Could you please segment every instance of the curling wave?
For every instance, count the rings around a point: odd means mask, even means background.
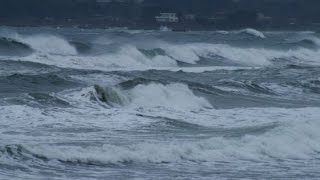
[[[60,97],[69,102],[81,103],[87,104],[91,104],[91,101],[98,102],[102,105],[107,105],[110,107],[124,107],[136,109],[139,108],[145,108],[149,109],[158,108],[182,110],[188,111],[205,109],[213,107],[205,98],[196,96],[189,88],[187,85],[175,83],[171,84],[149,83],[144,84],[138,84],[131,87],[121,88],[121,86],[107,87],[103,87],[96,85],[93,87],[83,89],[79,91],[77,90],[65,94]]]

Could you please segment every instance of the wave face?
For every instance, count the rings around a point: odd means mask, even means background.
[[[23,55],[27,55],[32,53],[32,50],[30,46],[21,42],[17,41],[16,40],[5,37],[0,37],[0,54],[3,55],[18,55],[16,54],[23,56]]]
[[[320,139],[320,63],[319,34],[314,32],[262,32],[252,29],[210,32],[133,31],[117,29],[105,30],[57,29],[39,28],[0,28],[0,179],[188,179],[302,179],[319,179]]]

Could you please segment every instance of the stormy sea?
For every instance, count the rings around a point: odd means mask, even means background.
[[[90,30],[75,28],[20,28],[0,27],[0,179],[20,179],[27,180],[48,179],[52,180],[127,179],[320,179],[320,34],[312,31],[260,32],[253,29],[246,29],[234,31],[186,32],[128,30],[124,29]]]

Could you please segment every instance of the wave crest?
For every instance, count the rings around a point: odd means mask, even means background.
[[[264,38],[263,39],[267,37],[261,32],[255,29],[249,28],[245,28],[247,29],[240,30],[239,33],[242,33],[246,34],[260,38]]]

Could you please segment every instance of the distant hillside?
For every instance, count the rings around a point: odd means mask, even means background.
[[[40,22],[45,23],[66,22],[74,24],[104,24],[125,25],[129,23],[130,25],[145,24],[155,24],[155,16],[162,12],[173,12],[182,17],[187,14],[192,14],[197,17],[196,23],[208,26],[230,27],[255,26],[263,24],[265,22],[256,23],[257,19],[263,19],[268,20],[265,25],[279,26],[291,24],[305,25],[306,24],[320,24],[320,0],[0,0],[0,24],[10,24],[12,19],[17,24],[21,24],[20,20],[24,20],[28,25],[28,19],[32,19],[32,23],[36,24]],[[224,20],[220,22],[216,19]],[[85,22],[90,19],[89,23]]]

